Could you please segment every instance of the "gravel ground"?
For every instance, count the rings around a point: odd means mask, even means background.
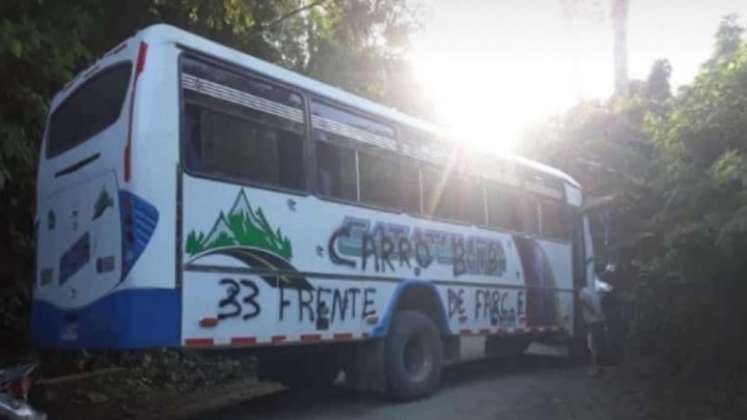
[[[305,390],[281,392],[255,399],[235,406],[201,414],[192,418],[197,419],[207,418],[225,420],[260,419],[286,419],[290,420],[341,419],[371,420],[395,418],[413,420],[464,419],[478,420],[487,419],[517,420],[572,419],[576,420],[595,419],[633,419],[652,418],[644,413],[642,401],[643,391],[625,385],[619,378],[619,371],[610,368],[602,377],[590,378],[583,367],[570,367],[563,358],[543,356],[534,354],[511,360],[474,361],[446,368],[441,389],[432,398],[405,404],[392,403],[377,395],[353,393],[339,387],[322,393]]]
[[[454,365],[445,369],[441,388],[432,398],[405,404],[394,403],[378,395],[367,393],[355,393],[340,387],[322,391],[305,389],[289,390],[276,384],[258,383],[250,378],[222,383],[206,382],[187,392],[179,392],[178,387],[155,392],[151,391],[122,403],[118,400],[100,404],[80,404],[64,399],[50,413],[50,419],[131,419],[150,418],[191,420],[206,419],[229,420],[267,419],[294,420],[339,419],[373,420],[382,419],[435,420],[444,419],[559,420],[635,419],[722,420],[747,418],[747,395],[742,404],[727,403],[710,397],[724,395],[711,387],[685,387],[686,393],[676,390],[672,380],[654,380],[650,369],[642,369],[640,365],[608,368],[601,377],[589,377],[584,367],[569,365],[562,353],[547,346],[532,345],[528,355],[508,360],[476,360]],[[470,359],[479,355],[483,343],[477,341],[463,347],[463,357]]]

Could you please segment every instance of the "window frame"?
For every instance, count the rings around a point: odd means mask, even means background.
[[[319,180],[319,167],[318,163],[319,155],[318,153],[319,149],[317,146],[316,142],[313,138],[309,141],[316,143],[314,145],[314,180],[313,178],[314,196],[323,200],[333,201],[341,203],[359,203],[360,190],[359,185],[359,178],[358,155],[356,149],[348,146],[328,142],[320,141],[331,147],[336,147],[352,153],[354,158],[355,184],[355,199],[352,200],[323,193],[321,190],[321,186]]]
[[[481,198],[480,211],[482,219],[482,223],[475,223],[470,221],[430,214],[425,213],[425,208],[426,202],[424,194],[425,190],[424,186],[423,167],[438,168],[445,168],[445,166],[436,164],[432,162],[428,161],[410,158],[418,162],[418,168],[420,192],[420,213],[413,216],[428,220],[465,226],[471,226],[480,227],[487,226],[487,215],[485,211],[487,205],[486,201],[485,180],[480,176],[471,171],[462,168],[456,167],[454,175],[459,178],[469,180],[469,182],[477,183],[479,188],[479,194]]]
[[[310,182],[315,182],[309,180],[309,140],[309,126],[310,122],[308,100],[303,91],[285,83],[264,76],[252,70],[233,65],[199,52],[184,50],[178,56],[178,71],[176,79],[177,88],[179,93],[179,109],[180,116],[179,127],[179,167],[186,173],[194,177],[231,184],[258,188],[301,196],[310,196]],[[227,111],[205,103],[197,103],[187,100],[184,95],[184,90],[181,86],[181,79],[183,72],[183,63],[185,59],[200,61],[206,64],[222,70],[234,73],[239,77],[255,79],[260,82],[284,89],[299,96],[303,103],[303,127],[300,133],[301,139],[303,170],[304,179],[302,188],[296,189],[248,179],[240,177],[210,173],[189,168],[187,164],[186,152],[188,136],[188,125],[186,107],[190,103],[200,107],[258,124],[262,124],[235,112]]]
[[[403,154],[398,152],[398,157],[400,169],[400,177],[403,173],[403,168],[409,164],[414,165],[414,168],[417,175],[417,186],[418,197],[417,199],[418,203],[416,211],[406,210],[403,205],[401,210],[403,214],[406,214],[412,217],[424,217],[423,182],[421,167],[424,161]],[[400,204],[404,204],[406,199],[405,200],[406,188],[401,188],[401,184],[399,189],[400,195]]]
[[[311,93],[306,96],[306,103],[309,110],[308,116],[309,124],[308,128],[309,136],[308,142],[312,144],[314,165],[313,182],[313,194],[320,200],[353,206],[395,214],[403,214],[407,213],[402,209],[402,189],[397,186],[400,206],[394,208],[361,201],[360,196],[360,181],[359,152],[382,156],[386,158],[392,158],[397,161],[398,171],[401,171],[401,155],[399,148],[398,125],[383,119],[317,94]],[[392,151],[353,139],[347,138],[343,141],[331,141],[319,140],[314,137],[314,128],[311,124],[312,112],[312,102],[317,102],[327,107],[334,108],[339,111],[349,113],[357,117],[367,119],[381,125],[387,126],[392,129],[396,148]],[[356,164],[356,200],[350,200],[321,193],[318,183],[317,151],[317,142],[323,142],[336,147],[345,148],[354,152]]]
[[[372,194],[368,190],[363,188],[362,165],[364,159],[379,159],[393,165],[396,172],[394,176],[395,179],[400,178],[402,174],[402,163],[399,155],[396,151],[389,153],[373,153],[364,149],[356,149],[357,190],[357,198],[359,202],[376,207],[395,209],[399,212],[404,212],[403,193],[403,189],[399,183],[395,182],[389,187],[397,190],[392,194],[395,201],[395,206],[391,207],[384,204],[374,203],[369,201],[363,200],[363,194],[365,189],[367,194]]]
[[[485,193],[486,219],[487,223],[485,227],[491,230],[501,232],[506,232],[528,236],[536,236],[524,231],[524,225],[523,218],[519,220],[520,225],[518,230],[492,224],[490,215],[491,213],[491,207],[488,198],[488,187],[487,183],[495,184],[496,188],[500,188],[510,192],[517,201],[515,202],[520,204],[525,201],[525,196],[530,193],[520,187],[509,184],[500,182],[490,179],[483,182]],[[520,213],[519,215],[520,219],[522,217]]]

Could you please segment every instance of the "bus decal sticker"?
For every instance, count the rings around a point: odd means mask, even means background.
[[[257,268],[261,270],[257,275],[263,279],[268,285],[274,288],[281,286],[288,288],[309,289],[313,288],[306,278],[301,274],[289,263],[276,255],[259,248],[244,246],[228,246],[207,251],[199,255],[190,261],[191,263],[201,258],[207,257],[211,255],[222,255],[234,258],[249,267]]]
[[[89,262],[91,250],[90,237],[89,233],[87,232],[77,239],[73,244],[62,256],[60,260],[59,277],[59,284],[61,285],[65,283],[82,268]]]
[[[158,211],[154,205],[141,197],[126,190],[119,190],[120,217],[122,221],[122,255],[121,259],[122,269],[119,284],[123,282],[134,265],[145,250],[158,225],[159,217]]]
[[[452,273],[455,278],[465,274],[475,274],[502,277],[506,270],[506,255],[502,241],[456,232],[450,232],[432,229],[411,228],[405,225],[379,222],[348,216],[343,221],[341,227],[334,231],[328,242],[328,254],[332,263],[364,271],[385,272],[403,268],[411,269],[417,277],[434,262],[443,265],[452,266]]]
[[[282,234],[279,228],[273,229],[260,207],[252,208],[242,187],[228,214],[221,211],[212,228],[207,235],[195,230],[190,231],[186,239],[185,251],[191,258],[187,264],[191,264],[202,258],[217,254],[231,257],[251,267],[282,274],[273,274],[260,276],[272,287],[278,287],[278,283],[289,288],[312,288],[304,276],[300,275],[290,261],[293,255],[290,239]]]
[[[203,232],[190,231],[187,238],[186,253],[193,257],[203,252],[216,248],[231,246],[247,246],[266,250],[288,260],[292,259],[292,247],[289,239],[283,235],[279,229],[272,229],[261,208],[257,207],[256,212],[251,206],[242,187],[227,216],[222,210],[210,231],[206,236]]]
[[[113,199],[106,190],[104,187],[99,195],[94,205],[94,211],[93,220],[95,220],[102,216],[106,209],[113,207],[114,203]]]

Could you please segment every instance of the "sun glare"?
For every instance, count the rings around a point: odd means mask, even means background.
[[[433,104],[438,122],[447,129],[452,137],[470,147],[492,152],[510,152],[514,150],[524,131],[531,125],[560,112],[574,102],[575,96],[567,84],[548,83],[550,78],[554,83],[558,77],[548,78],[547,71],[558,72],[557,63],[526,62],[488,57],[471,60],[451,60],[414,55],[413,62],[416,76],[424,88],[425,94]]]

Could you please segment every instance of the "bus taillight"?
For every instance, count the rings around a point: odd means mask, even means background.
[[[144,69],[147,51],[148,46],[146,42],[141,42],[139,46],[138,56],[137,59],[135,73],[136,80],[139,75]]]
[[[148,46],[146,42],[141,42],[139,46],[138,55],[136,60],[135,73],[134,77],[130,103],[130,109],[128,123],[128,127],[127,142],[125,147],[123,160],[124,172],[124,178],[125,182],[129,182],[131,177],[131,165],[132,143],[132,130],[134,106],[136,95],[137,83],[140,75],[143,71],[145,65]]]

